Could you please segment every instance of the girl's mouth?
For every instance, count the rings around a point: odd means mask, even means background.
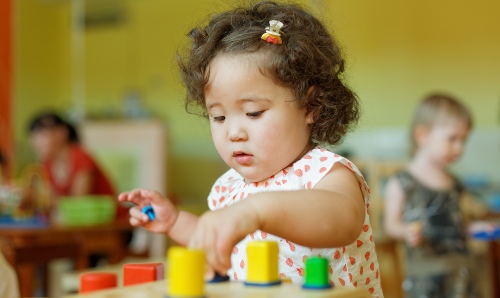
[[[248,165],[252,162],[253,158],[253,155],[240,151],[235,151],[237,152],[233,152],[233,157],[238,164],[243,165]]]

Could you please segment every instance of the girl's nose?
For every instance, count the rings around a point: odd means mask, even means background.
[[[228,139],[233,142],[247,140],[248,136],[245,129],[240,125],[236,124],[230,124],[228,130]]]

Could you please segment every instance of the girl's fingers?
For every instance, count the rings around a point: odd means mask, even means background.
[[[204,277],[204,278],[206,281],[210,281],[214,279],[215,275],[215,271],[209,266],[206,266]]]
[[[120,202],[124,202],[128,201],[128,194],[129,193],[125,192],[123,193],[122,193],[118,195],[118,199]]]
[[[213,249],[210,249],[210,245],[207,238],[206,237],[210,233],[206,233],[203,231],[201,231],[199,227],[195,230],[195,231],[190,240],[188,247],[192,249],[201,249],[205,252],[205,256],[208,270],[213,272],[213,270],[218,271],[216,266],[215,265],[213,254]]]
[[[222,251],[221,258],[221,263],[223,270],[223,272],[219,272],[220,274],[225,275],[227,274],[227,270],[231,268],[231,252],[227,253],[224,251]]]
[[[214,261],[213,261],[217,272],[222,275],[226,275],[226,272],[228,268],[226,265],[226,260],[227,256],[224,253],[223,249],[218,244],[220,240],[221,239],[212,239],[215,240],[211,243],[212,245],[213,255]]]
[[[135,206],[131,208],[130,207],[129,213],[131,217],[136,219],[143,224],[149,221],[149,217],[141,211],[140,207]]]
[[[221,251],[217,249],[217,233],[208,233],[204,232],[201,236],[203,240],[201,244],[201,248],[205,251],[207,262],[210,268],[212,268],[217,272],[222,275],[226,275],[227,269],[225,265],[224,257]]]
[[[142,224],[139,220],[133,217],[132,216],[129,220],[129,222],[132,226],[137,227],[137,226],[141,226]]]
[[[118,198],[121,202],[127,201],[131,202],[142,207],[150,204],[151,200],[148,196],[142,194],[148,193],[148,192],[142,189],[134,189],[134,190],[120,194]]]
[[[139,192],[140,196],[141,196],[148,199],[152,204],[161,204],[165,202],[165,198],[158,192],[152,190],[148,190],[142,189],[143,190],[139,190]]]

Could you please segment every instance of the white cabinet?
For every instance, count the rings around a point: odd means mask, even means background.
[[[156,190],[166,195],[167,165],[166,161],[167,151],[167,134],[164,123],[158,120],[93,120],[83,122],[79,127],[81,141],[84,147],[89,151],[112,181],[118,193],[136,188],[144,188]],[[134,234],[130,249],[135,252],[143,252],[148,249],[150,257],[164,257],[166,245],[164,235],[153,234],[141,229],[137,229]]]

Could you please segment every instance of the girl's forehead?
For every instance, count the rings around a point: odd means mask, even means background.
[[[253,52],[249,53],[219,53],[212,59],[208,65],[208,73],[214,68],[221,64],[229,64],[234,63],[241,64],[249,66],[253,65],[254,66],[259,66],[263,65],[266,57],[263,53],[259,52]]]
[[[230,82],[250,81],[258,77],[268,82],[276,83],[275,82],[265,68],[265,63],[262,62],[261,54],[257,53],[246,53],[234,54],[230,54],[218,54],[209,64],[206,73],[206,83],[204,89],[205,96],[214,86],[221,87],[226,87],[231,84]]]

